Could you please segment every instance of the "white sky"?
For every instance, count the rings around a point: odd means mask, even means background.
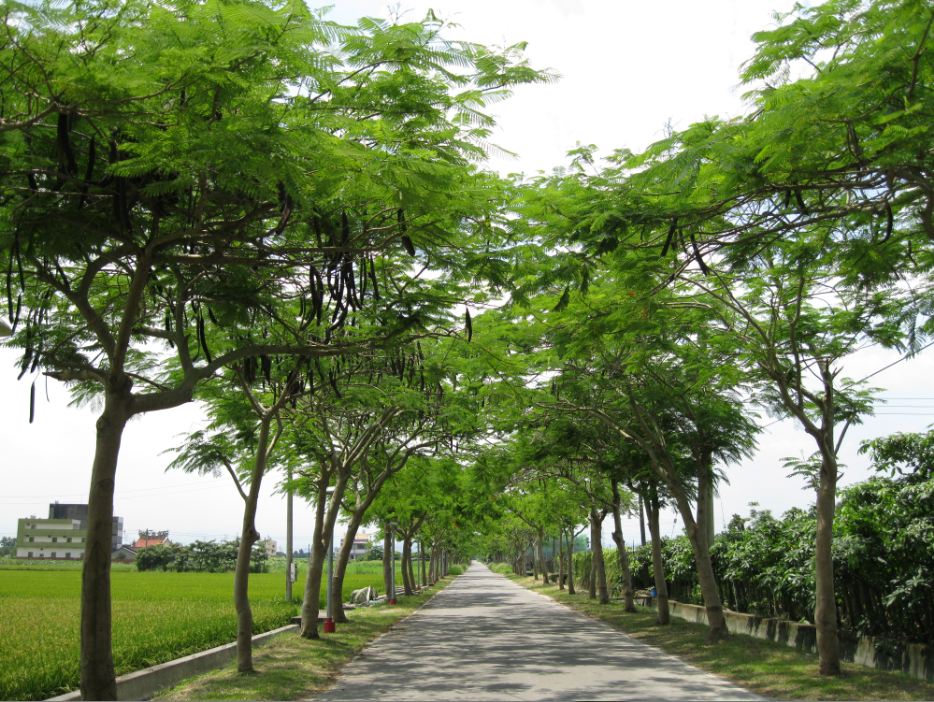
[[[565,153],[577,144],[596,144],[604,153],[623,146],[637,150],[662,137],[667,122],[678,128],[709,115],[731,116],[745,112],[737,77],[740,64],[752,55],[751,33],[774,26],[773,10],[788,11],[791,0],[615,0],[509,0],[401,2],[417,20],[432,6],[438,16],[461,25],[456,36],[496,46],[526,41],[531,65],[554,70],[563,77],[553,84],[520,87],[511,99],[495,107],[500,125],[492,142],[519,154],[516,160],[495,159],[490,164],[499,171],[532,174],[566,163]],[[18,517],[47,515],[48,502],[86,502],[94,440],[94,412],[68,407],[68,392],[56,381],[48,381],[49,403],[45,399],[45,379],[38,380],[36,422],[28,425],[29,378],[16,382],[15,352],[0,348],[0,388],[0,535],[15,535]],[[169,529],[171,538],[184,542],[200,538],[235,538],[239,533],[243,506],[228,477],[208,478],[163,471],[170,458],[162,453],[180,444],[179,435],[201,424],[201,414],[194,404],[134,419],[125,433],[116,482],[115,513],[124,518],[127,542],[141,529]],[[760,436],[757,456],[728,470],[730,484],[722,486],[716,510],[717,529],[734,513],[747,514],[749,501],[778,514],[793,506],[808,506],[814,499],[799,479],[787,479],[780,459],[785,456],[808,456],[814,451],[810,439],[789,420],[771,426]],[[841,453],[846,485],[868,476],[866,459],[855,454],[860,440],[899,431],[923,431],[928,427],[934,403],[934,349],[876,376],[873,381],[892,400],[862,426],[851,429]],[[285,500],[271,491],[278,478],[270,475],[258,510],[257,529],[285,546]],[[362,15],[387,16],[385,1],[338,1],[330,17],[348,23]],[[897,359],[898,355],[871,348],[856,357],[846,375],[861,378]],[[306,504],[296,499],[295,545],[308,548],[312,517]],[[638,522],[630,520],[623,525],[627,541],[638,540]],[[663,533],[680,533],[680,524],[669,514]]]

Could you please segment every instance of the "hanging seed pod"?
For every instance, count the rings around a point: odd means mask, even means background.
[[[673,216],[668,230],[666,240],[662,249],[660,256],[665,257],[672,243],[677,227],[678,218]]]
[[[373,285],[373,294],[374,300],[378,301],[380,300],[379,291],[376,274],[374,258],[371,256],[369,263],[369,272],[371,281]]]
[[[697,243],[693,232],[690,232],[689,236],[695,257],[704,276],[709,275],[709,270],[701,255],[701,253]]]
[[[794,188],[794,194],[795,200],[801,214],[806,215],[810,214],[810,213],[804,201],[802,193],[799,188]]]
[[[35,414],[35,380],[31,383],[30,392],[29,419],[29,423],[32,424],[34,420]]]
[[[212,357],[207,344],[205,330],[205,324],[203,316],[199,311],[196,320],[196,326],[199,343],[209,364],[212,362]]]
[[[472,340],[473,330],[472,322],[470,314],[469,309],[465,309],[465,319],[466,325],[467,339],[468,343]]]
[[[267,355],[261,355],[260,357],[261,371],[264,378],[267,383],[271,383],[271,369],[272,365],[270,359]]]

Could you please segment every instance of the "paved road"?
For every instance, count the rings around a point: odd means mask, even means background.
[[[760,698],[720,678],[704,672],[626,636],[603,623],[578,614],[540,594],[528,590],[476,563],[412,616],[375,641],[344,669],[334,688],[316,699],[331,702],[351,700],[474,700],[684,699],[756,700]]]

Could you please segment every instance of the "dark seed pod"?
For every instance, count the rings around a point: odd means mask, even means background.
[[[402,244],[406,251],[409,255],[414,257],[416,254],[416,250],[412,241],[407,235],[402,235],[400,239]]]
[[[473,330],[471,317],[469,311],[469,309],[465,309],[465,317],[466,325],[467,339],[468,343],[472,340]]]
[[[665,257],[672,243],[677,227],[677,217],[672,218],[664,245],[660,255],[661,257]]]

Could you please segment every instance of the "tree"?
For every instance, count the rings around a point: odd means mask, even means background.
[[[439,252],[434,265],[447,265],[441,251],[453,235],[484,229],[492,220],[463,218],[488,211],[481,189],[459,186],[484,180],[472,175],[467,160],[479,156],[490,122],[482,106],[515,84],[543,79],[521,62],[516,46],[499,55],[476,45],[445,42],[437,19],[397,26],[368,21],[355,28],[337,27],[293,1],[273,8],[258,2],[152,4],[144,1],[116,4],[106,1],[63,6],[16,4],[0,57],[6,69],[4,93],[19,96],[2,107],[2,252],[9,309],[16,331],[11,343],[23,349],[22,371],[42,370],[73,385],[80,397],[100,396],[103,402],[89,497],[89,524],[82,590],[82,694],[87,699],[115,697],[110,635],[109,540],[116,466],[124,425],[133,416],[190,402],[198,385],[228,363],[279,353],[318,356],[353,348],[307,332],[307,317],[322,318],[322,286],[332,286],[333,312],[339,320],[379,254],[393,248]],[[306,300],[308,312],[285,347],[264,343],[261,330],[281,322],[264,303],[279,294]],[[385,335],[397,335],[420,323],[416,307],[402,307],[384,319]],[[226,328],[235,345],[209,349],[204,330],[209,323]],[[436,192],[459,192],[438,214]],[[349,211],[355,206],[365,213],[351,228]]]

